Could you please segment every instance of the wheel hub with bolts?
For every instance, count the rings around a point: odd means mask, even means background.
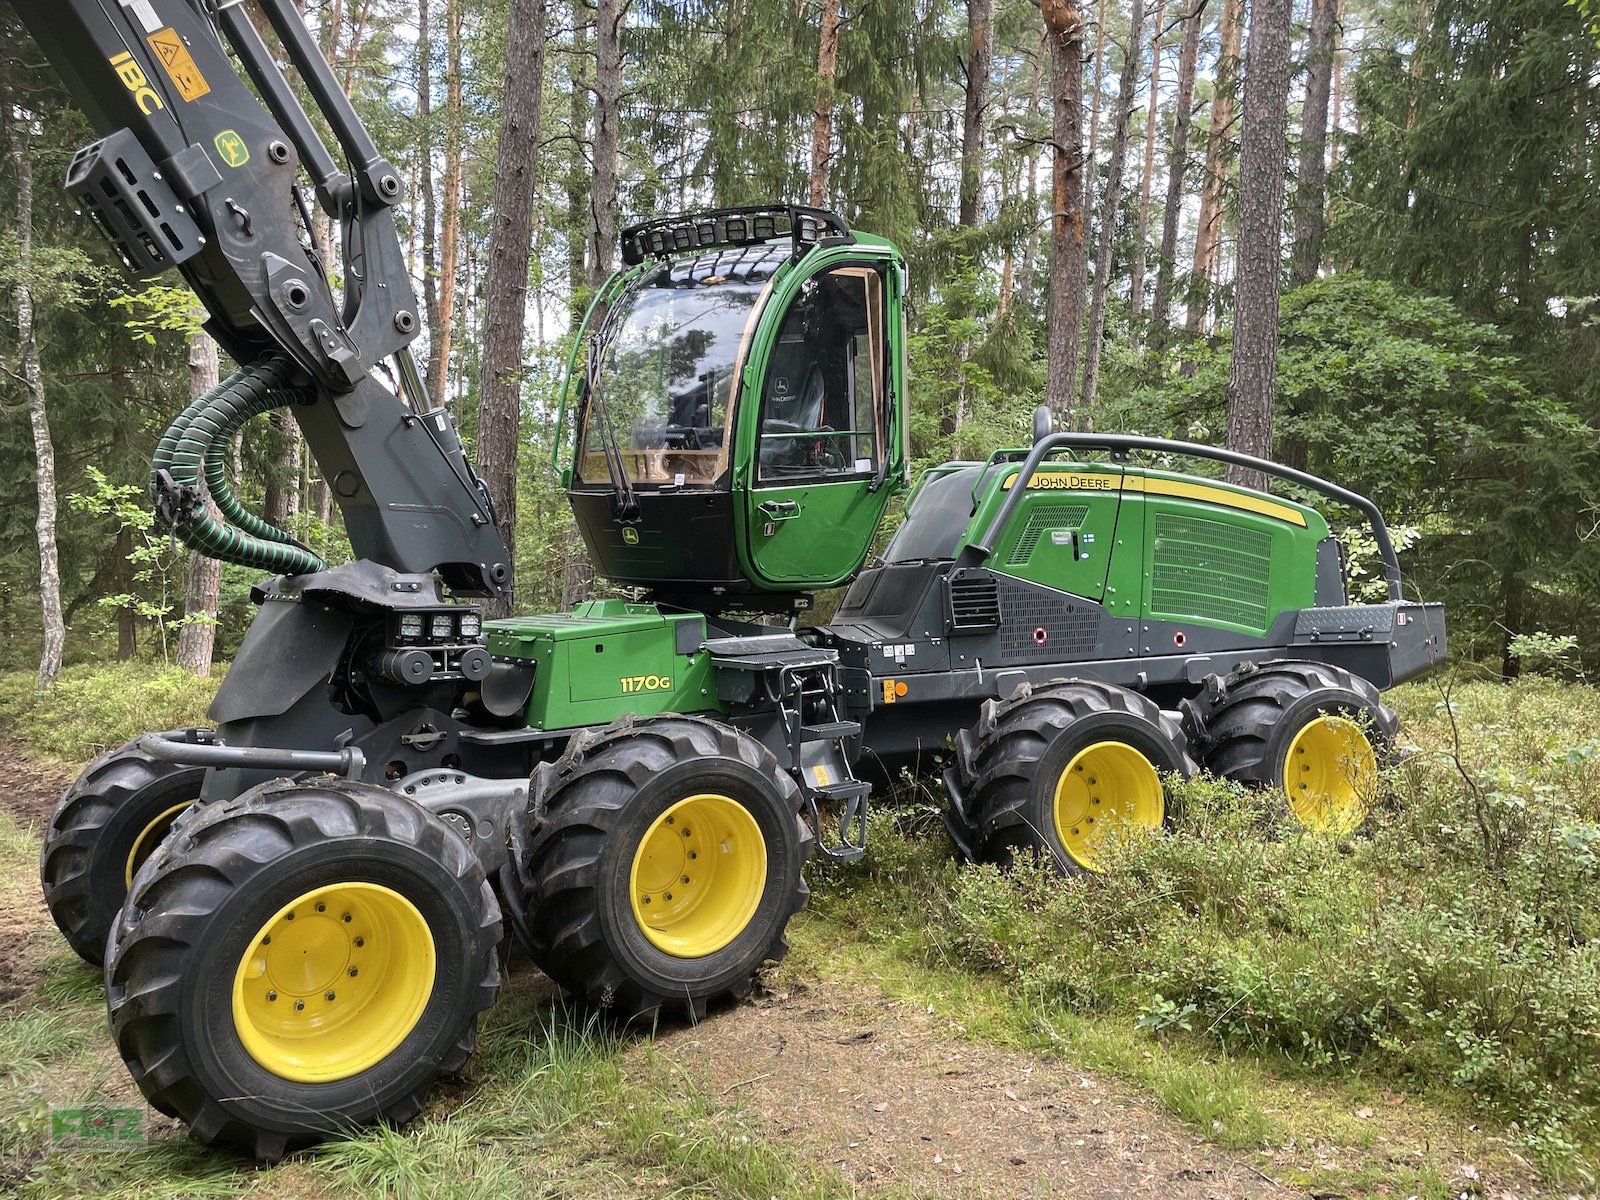
[[[343,883],[312,890],[282,908],[262,927],[239,963],[233,990],[233,1016],[242,1045],[257,1063],[280,1077],[303,1082],[326,1082],[350,1077],[376,1064],[401,1044],[419,1020],[432,990],[436,967],[434,945],[425,920],[412,903],[392,889],[369,883]]]
[[[1164,795],[1159,775],[1149,759],[1134,747],[1119,741],[1103,741],[1087,746],[1073,757],[1057,780],[1054,801],[1055,830],[1062,845],[1077,863],[1092,870],[1102,869],[1096,852],[1110,830],[1124,823],[1158,829],[1164,817]]]
[[[634,913],[646,938],[660,950],[678,957],[693,958],[711,954],[729,945],[748,924],[760,901],[767,872],[766,846],[757,822],[744,806],[723,795],[704,794],[688,797],[670,806],[648,829],[634,857],[629,879]]]
[[[1364,819],[1378,787],[1378,767],[1375,751],[1362,725],[1346,716],[1324,713],[1303,725],[1290,743],[1285,761],[1283,785],[1292,812],[1302,825],[1313,831],[1346,834],[1355,830]]]

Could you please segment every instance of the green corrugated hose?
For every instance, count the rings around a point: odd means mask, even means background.
[[[151,462],[150,488],[162,519],[182,542],[201,553],[240,566],[286,574],[312,573],[325,569],[325,561],[286,533],[244,509],[226,478],[226,461],[234,434],[253,416],[303,400],[304,393],[283,386],[293,366],[285,355],[271,354],[237,371],[185,409],[166,431]],[[225,520],[213,518],[201,499],[202,474],[205,486]],[[173,485],[178,489],[178,504],[171,504]]]

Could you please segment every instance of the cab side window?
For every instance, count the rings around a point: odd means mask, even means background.
[[[864,266],[842,266],[806,279],[789,306],[769,361],[760,402],[759,480],[770,482],[805,478],[871,475],[879,468],[884,451],[883,408],[886,362],[884,340],[885,307],[883,278],[876,269]]]

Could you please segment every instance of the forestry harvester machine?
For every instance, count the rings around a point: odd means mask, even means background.
[[[563,477],[595,568],[633,598],[592,600],[567,613],[486,621],[470,598],[504,595],[512,576],[491,497],[472,470],[449,414],[428,399],[410,348],[421,324],[393,219],[404,185],[363,128],[289,0],[14,0],[25,22],[104,137],[73,158],[69,192],[137,274],[178,270],[208,309],[208,331],[241,367],[177,418],[157,447],[149,482],[159,519],[196,551],[262,571],[257,614],[210,710],[215,727],[152,733],[96,759],[64,795],[48,826],[40,871],[51,914],[76,951],[104,967],[113,1036],[142,1093],[204,1141],[237,1144],[266,1159],[365,1122],[414,1117],[433,1078],[462,1066],[497,987],[503,922],[559,985],[628,1019],[671,1010],[692,1019],[749,987],[807,897],[807,859],[853,860],[866,850],[869,772],[945,754],[949,832],[962,858],[1002,862],[1037,852],[1068,873],[1096,869],[1112,827],[1163,824],[1166,780],[1199,768],[1279,790],[1305,824],[1345,832],[1362,820],[1394,722],[1378,691],[1435,665],[1446,651],[1442,610],[1401,600],[1399,568],[1380,513],[1365,498],[1303,473],[1217,449],[1130,435],[1035,432],[1031,446],[932,468],[908,488],[903,256],[818,209],[772,206],[649,221],[624,231],[622,261],[585,321],[566,386],[573,452]],[[233,436],[253,415],[289,409],[340,507],[356,561],[333,566],[241,506],[226,473]],[[1322,502],[1363,514],[1385,566],[1389,601],[1351,605]],[[1310,505],[1169,468],[1174,460],[1250,466],[1321,498]],[[314,202],[339,228],[343,279],[337,291],[310,235]],[[867,561],[887,503],[906,492],[905,519],[879,560]],[[813,592],[850,585],[831,623],[803,625]]]

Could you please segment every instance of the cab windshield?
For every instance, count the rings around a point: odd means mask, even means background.
[[[582,438],[578,467],[579,482],[608,483],[606,448],[612,446],[629,481],[636,484],[690,486],[714,484],[727,468],[734,396],[759,302],[769,277],[751,278],[750,274],[687,274],[666,262],[643,275],[623,297],[608,322],[591,392],[582,396]]]

